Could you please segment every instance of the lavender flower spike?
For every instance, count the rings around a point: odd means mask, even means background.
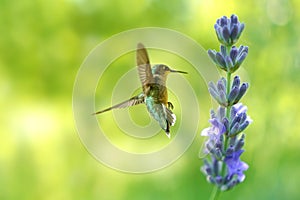
[[[242,45],[238,48],[234,46],[231,47],[229,52],[227,53],[225,49],[225,46],[221,45],[220,48],[220,52],[218,52],[214,50],[208,50],[208,54],[212,61],[221,69],[232,73],[236,71],[240,66],[243,62],[248,54],[248,47]]]
[[[211,111],[211,117],[210,121],[211,125],[209,128],[204,129],[201,133],[202,136],[207,136],[208,138],[205,144],[205,149],[203,153],[210,154],[211,160],[205,159],[205,165],[201,168],[205,175],[209,176],[208,181],[212,183],[217,185],[222,190],[227,190],[240,183],[245,179],[244,171],[248,170],[248,165],[240,160],[240,156],[245,151],[242,148],[244,144],[244,136],[238,137],[236,136],[238,133],[235,134],[235,136],[231,137],[229,141],[230,145],[226,148],[224,142],[224,137],[229,134],[227,131],[228,129],[226,123],[228,120],[225,114],[225,107],[219,107],[216,113],[213,111]],[[250,123],[253,121],[249,117],[245,116],[247,108],[240,103],[233,106],[231,110],[231,117],[232,121],[231,124],[236,124],[247,122]],[[216,161],[225,165],[225,172],[223,175],[219,169],[220,164],[216,165]],[[233,126],[235,125],[228,125]]]
[[[225,16],[221,17],[223,18],[218,19],[214,27],[218,38],[219,42],[225,45],[226,46],[231,46],[236,43],[239,38],[241,34],[244,29],[244,24],[239,22],[237,16],[233,14],[230,18],[228,18]]]
[[[234,187],[245,180],[245,171],[249,168],[248,164],[241,160],[241,156],[244,151],[245,135],[243,132],[252,122],[251,118],[247,115],[247,107],[239,102],[246,92],[249,87],[249,83],[241,83],[240,77],[236,75],[232,81],[231,76],[242,64],[248,54],[248,47],[242,45],[239,47],[232,46],[236,43],[244,29],[244,24],[239,22],[236,15],[232,15],[230,18],[224,17],[218,19],[214,27],[219,41],[221,43],[219,53],[215,50],[208,50],[208,55],[216,66],[226,72],[226,78],[222,77],[216,83],[210,82],[208,88],[211,95],[217,102],[219,106],[216,112],[211,110],[210,127],[204,129],[200,135],[207,137],[205,145],[204,153],[208,155],[204,160],[204,164],[200,169],[207,176],[207,181],[215,185],[215,189],[213,191],[210,199],[215,199],[220,191],[225,191]]]

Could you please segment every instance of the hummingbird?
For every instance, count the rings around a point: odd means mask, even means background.
[[[119,108],[124,108],[140,104],[145,104],[150,115],[158,122],[160,126],[165,132],[168,138],[170,138],[170,126],[174,126],[176,119],[175,114],[171,111],[174,107],[172,103],[168,101],[168,93],[167,89],[166,84],[167,77],[169,73],[180,73],[187,74],[187,72],[170,69],[167,65],[161,64],[157,64],[152,67],[150,63],[148,54],[146,49],[142,43],[137,43],[136,58],[139,78],[141,82],[143,91],[139,94],[125,101],[113,106],[103,110],[93,113],[95,115],[114,109]]]

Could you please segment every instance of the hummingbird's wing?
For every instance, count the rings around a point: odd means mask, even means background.
[[[99,111],[95,113],[93,113],[94,115],[102,113],[113,109],[120,108],[124,108],[132,106],[139,104],[144,103],[144,97],[145,97],[143,93],[140,94],[131,98],[130,99],[118,104],[106,109]]]
[[[151,69],[151,67],[147,51],[142,43],[138,43],[137,48],[136,59],[138,68],[138,72],[140,80],[142,84],[144,93],[146,93],[145,89],[146,90],[149,86],[149,83],[153,83],[153,77]]]
[[[148,110],[152,117],[158,122],[161,127],[166,133],[166,135],[170,138],[169,126],[171,125],[172,126],[175,124],[176,118],[175,114],[162,103],[155,103],[154,98],[150,96],[149,96],[145,98],[145,102]]]

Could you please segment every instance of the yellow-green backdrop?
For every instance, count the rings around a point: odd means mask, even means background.
[[[249,113],[254,122],[246,131],[245,152],[241,158],[251,166],[246,173],[246,181],[230,191],[223,193],[220,199],[298,199],[300,195],[299,187],[300,179],[300,108],[299,104],[300,94],[300,14],[297,9],[300,5],[298,0],[262,0],[250,1],[192,0],[188,1],[128,0],[103,1],[95,0],[55,0],[51,1],[33,0],[16,1],[0,0],[0,162],[0,199],[132,199],[208,199],[213,186],[208,184],[199,169],[203,162],[198,157],[198,152],[203,139],[198,134],[189,150],[174,164],[157,172],[139,175],[129,174],[113,170],[99,163],[89,154],[81,143],[76,131],[72,110],[72,90],[77,71],[84,59],[95,46],[114,34],[133,28],[155,26],[177,30],[193,38],[206,49],[219,47],[213,28],[216,19],[224,15],[229,16],[234,12],[247,26],[238,44],[249,45],[249,53],[241,71],[250,83],[251,87],[243,101],[248,107]],[[204,123],[200,124],[199,131],[208,125],[209,105],[205,105],[207,115]]]

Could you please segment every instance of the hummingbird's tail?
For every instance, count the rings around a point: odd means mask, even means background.
[[[144,103],[144,95],[145,94],[141,93],[140,94],[131,98],[130,99],[118,104],[103,110],[93,113],[92,115],[95,115],[100,114],[113,109],[120,108],[124,108],[132,106],[139,104]]]
[[[171,135],[170,134],[170,129],[169,131],[170,127],[170,124],[166,119],[167,127],[165,131],[166,134],[169,139],[170,139]]]
[[[163,103],[156,103],[151,96],[147,96],[145,99],[145,103],[149,112],[154,119],[158,122],[160,126],[165,132],[168,138],[170,138],[170,126],[172,126],[175,124],[176,118],[175,114]]]
[[[170,126],[174,126],[176,120],[176,116],[170,109],[166,108],[166,115],[167,117],[166,122],[167,128],[166,126],[165,132],[168,138],[170,138],[171,137],[170,132]],[[171,103],[170,101],[170,103],[172,106],[173,108],[173,105]]]

